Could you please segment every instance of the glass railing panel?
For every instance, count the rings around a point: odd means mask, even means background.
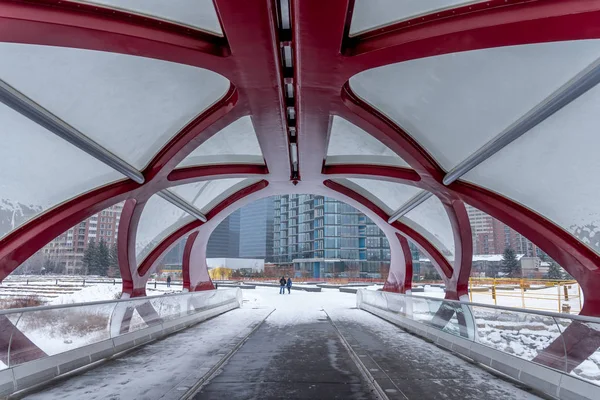
[[[562,338],[567,351],[565,366],[566,371],[572,375],[600,386],[600,323],[595,323],[556,317],[555,319],[562,334]],[[556,346],[557,344],[552,343],[548,346]]]
[[[439,309],[442,305],[442,301],[438,300],[422,298],[416,298],[416,297],[412,299],[413,310],[412,319],[418,322],[425,323],[431,325],[434,318]]]
[[[12,341],[14,335],[19,333],[16,327],[16,323],[17,324],[22,315],[21,313],[13,313],[15,314],[0,315],[0,337],[3,339],[0,343],[0,370],[8,368],[11,364],[9,348]]]
[[[91,344],[110,339],[110,319],[116,303],[51,309],[42,309],[23,313],[16,324],[18,331],[13,333],[10,349],[10,355],[11,367],[23,362],[32,361],[32,354],[37,354],[38,358],[48,355],[54,355]]]
[[[554,368],[564,371],[565,359],[565,352],[561,337],[561,333],[553,317],[551,316],[477,306],[471,306],[477,329],[476,341],[482,344],[503,352],[526,360],[540,363],[538,355],[548,348],[548,344],[558,340],[561,344],[550,349],[544,353],[545,363],[551,363]]]
[[[360,293],[364,302],[370,305],[384,310],[388,310],[387,293],[377,291],[373,291],[361,289]]]
[[[473,340],[476,335],[475,328],[475,322],[470,307],[456,302],[442,301],[431,299],[427,299],[430,304],[435,305],[436,312],[432,318],[431,325],[445,332],[468,339]],[[434,307],[432,307],[433,312]]]
[[[76,305],[36,307],[29,310],[3,311],[0,316],[0,369],[6,368],[65,352],[161,324],[166,321],[197,313],[230,301],[241,303],[240,289],[226,289],[176,295],[169,295],[139,298],[122,301]]]

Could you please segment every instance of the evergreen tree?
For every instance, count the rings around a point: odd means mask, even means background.
[[[547,274],[547,278],[550,279],[559,280],[563,278],[563,271],[561,267],[553,261],[550,266]]]
[[[94,268],[97,251],[96,245],[94,241],[91,241],[88,245],[87,249],[85,250],[84,255],[82,260],[84,268],[85,269],[84,274],[90,274]]]
[[[95,274],[102,276],[106,276],[110,265],[110,251],[108,247],[105,242],[101,240],[97,249],[97,263],[96,270]]]
[[[573,276],[571,275],[565,270],[561,268],[562,272],[562,279],[567,280],[575,280]]]
[[[109,262],[109,269],[111,272],[112,277],[120,277],[120,270],[119,266],[118,257],[117,244],[115,243],[110,247]]]
[[[441,278],[437,271],[433,270],[425,273],[424,278],[424,280],[429,281],[436,281],[441,280]]]
[[[502,264],[502,272],[506,274],[506,276],[511,277],[521,277],[521,267],[519,262],[514,251],[510,248],[506,248],[503,255]]]

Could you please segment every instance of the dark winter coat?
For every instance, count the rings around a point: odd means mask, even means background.
[[[286,284],[286,279],[282,278],[281,277],[280,281],[279,281],[281,286],[285,286]]]

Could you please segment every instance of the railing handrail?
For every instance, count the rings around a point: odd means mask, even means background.
[[[28,307],[10,309],[0,310],[0,315],[40,311],[71,308],[86,306],[102,305],[132,301],[139,301],[169,297],[177,297],[194,295],[217,290],[200,291],[194,292],[172,293],[166,293],[162,295],[127,298],[123,299],[104,300],[89,302],[42,306]],[[222,289],[223,291],[232,290],[236,290],[236,288],[230,288],[226,289]]]
[[[600,318],[596,317],[566,314],[536,310],[493,305],[487,304],[464,301],[444,299],[434,297],[409,295],[391,292],[384,292],[370,291],[363,289],[369,292],[378,293],[385,293],[403,296],[413,298],[434,300],[440,302],[446,302],[455,303],[461,305],[467,305],[501,310],[522,313],[559,318],[576,320],[580,321],[600,324]]]

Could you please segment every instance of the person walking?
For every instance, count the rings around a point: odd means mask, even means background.
[[[171,277],[172,276],[168,275],[167,280],[167,287],[170,287],[171,281]]]
[[[291,294],[292,280],[290,276],[287,280],[286,286],[288,291],[288,294]]]
[[[287,282],[284,276],[283,275],[279,282],[280,284],[280,290],[279,294],[285,294],[285,287]]]

